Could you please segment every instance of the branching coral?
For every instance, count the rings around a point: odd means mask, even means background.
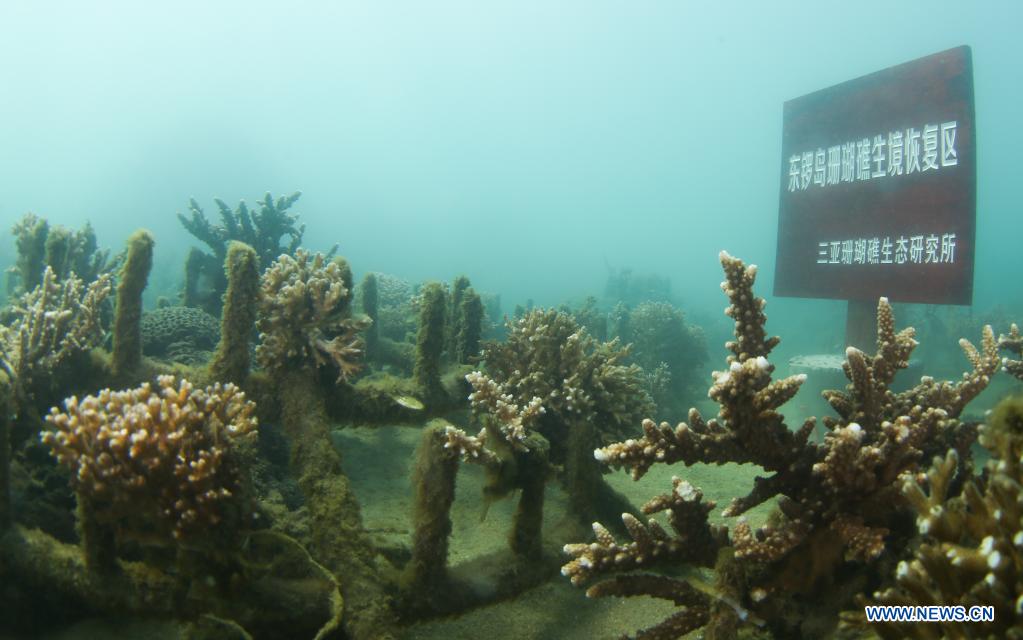
[[[999,336],[998,343],[998,347],[1009,351],[1015,354],[1018,359],[1014,360],[1007,357],[1003,359],[1003,367],[1005,371],[1019,380],[1023,380],[1023,337],[1020,333],[1017,325],[1014,322],[1011,326],[1009,335],[1003,334]]]
[[[111,292],[111,281],[109,275],[102,275],[87,286],[73,274],[60,283],[53,269],[46,267],[40,285],[14,303],[10,311],[14,321],[8,326],[0,325],[0,365],[11,379],[17,389],[25,389],[41,379],[52,374],[53,370],[73,355],[93,347],[101,341],[103,334],[101,323],[102,305]]]
[[[972,430],[955,420],[965,405],[987,384],[999,365],[991,328],[985,328],[981,352],[965,340],[960,343],[974,368],[957,385],[924,378],[919,385],[898,395],[887,389],[897,370],[905,368],[915,343],[911,329],[896,333],[890,306],[883,297],[878,304],[878,351],[872,358],[855,349],[847,349],[845,370],[850,382],[845,392],[828,392],[827,397],[841,418],[824,420],[829,432],[821,445],[808,440],[815,421],[810,417],[797,431],[791,431],[777,409],[796,394],[805,377],[801,375],[774,381],[768,356],[780,340],[765,334],[764,300],[752,292],[757,269],[721,252],[726,279],[722,286],[731,303],[725,313],[735,320],[735,341],[729,342],[728,371],[716,372],[708,395],[720,405],[718,416],[707,421],[695,408],[689,411],[689,421],[674,428],[645,419],[643,436],[596,450],[597,459],[616,467],[627,467],[637,479],[655,463],[755,463],[772,474],[758,479],[748,495],[733,500],[723,515],[736,516],[776,496],[779,509],[770,523],[756,530],[742,520],[731,531],[735,558],[747,562],[747,604],[769,613],[779,611],[769,600],[792,596],[792,590],[778,590],[780,576],[791,576],[801,562],[816,562],[816,572],[803,572],[801,584],[787,586],[807,592],[817,577],[832,573],[834,562],[822,557],[811,560],[824,539],[845,549],[846,561],[871,562],[884,550],[884,536],[898,506],[899,474],[914,471],[923,451],[950,443],[968,447]],[[578,559],[565,566],[568,574],[585,578],[592,572],[581,572],[582,559],[601,569],[618,568],[606,563],[598,566],[582,547],[569,547]],[[646,533],[630,526],[633,537]]]
[[[80,501],[86,501],[98,520],[127,534],[154,533],[167,542],[194,534],[202,534],[222,521],[228,505],[237,498],[240,489],[238,470],[232,462],[232,448],[242,438],[256,432],[255,405],[233,384],[196,389],[186,380],[177,380],[172,376],[160,376],[154,389],[149,383],[127,391],[102,390],[98,395],[66,399],[63,412],[54,407],[46,419],[51,428],[40,436],[59,463],[72,470],[71,481]]]
[[[507,447],[517,451],[527,450],[526,441],[530,428],[545,411],[540,398],[535,396],[523,407],[514,403],[512,395],[505,392],[504,387],[480,372],[476,371],[467,375],[466,379],[474,390],[469,396],[473,410],[479,413],[492,416],[495,422],[491,423],[487,422],[477,436],[468,436],[463,430],[450,426],[446,428],[445,433],[447,440],[445,447],[458,452],[466,461],[493,460],[496,456],[491,450],[484,448],[489,434],[497,433]]]
[[[359,333],[370,321],[363,317],[355,318],[350,315],[350,290],[346,287],[342,268],[336,260],[329,261],[321,254],[311,255],[300,248],[293,256],[283,255],[262,275],[260,308],[257,327],[260,332],[260,343],[256,350],[257,361],[265,369],[278,372],[292,365],[319,367],[330,363],[338,369],[338,382],[348,379],[361,368],[362,342]]]
[[[617,334],[624,343],[630,343],[632,347],[632,360],[641,366],[650,378],[652,394],[661,414],[675,415],[684,410],[701,383],[702,366],[707,359],[707,347],[703,332],[697,327],[687,324],[683,312],[668,302],[645,302],[630,311],[621,306],[615,310]]]
[[[275,200],[268,192],[259,203],[259,209],[251,212],[242,200],[233,211],[222,199],[215,198],[222,224],[217,225],[211,222],[194,198],[189,200],[189,215],[178,214],[178,219],[186,230],[209,247],[216,258],[218,267],[223,264],[230,241],[240,241],[255,249],[262,265],[268,265],[282,253],[294,254],[300,245],[304,231],[304,225],[298,224],[298,216],[288,211],[300,197],[302,192],[296,192],[286,196],[280,196]],[[288,244],[281,246],[281,239],[288,237]]]
[[[295,256],[304,234],[304,225],[298,223],[298,215],[289,211],[301,195],[301,191],[274,199],[269,192],[259,201],[257,210],[250,210],[242,200],[233,211],[223,200],[215,199],[221,223],[213,224],[195,200],[190,198],[188,216],[178,213],[178,219],[188,232],[208,246],[210,253],[194,249],[188,257],[183,305],[188,306],[200,306],[212,315],[219,315],[221,299],[228,285],[223,268],[230,241],[239,241],[253,248],[257,253],[259,268],[265,269],[282,254]],[[199,285],[204,280],[209,290],[202,291]],[[335,247],[328,256],[334,255]]]
[[[491,344],[483,351],[487,372],[521,403],[538,396],[548,413],[541,430],[547,438],[559,438],[552,431],[577,421],[594,423],[600,432],[617,434],[649,413],[652,407],[649,395],[645,392],[641,370],[637,366],[623,364],[630,352],[616,341],[600,343],[577,325],[570,315],[554,310],[533,310],[524,317],[509,324],[507,342]]]
[[[993,607],[994,620],[967,623],[946,621],[937,624],[913,625],[886,623],[869,625],[884,638],[931,638],[948,637],[971,638],[1023,638],[1023,473],[1023,401],[1017,398],[1004,400],[992,413],[980,431],[980,442],[992,455],[983,477],[967,480],[958,496],[952,496],[958,463],[956,451],[949,451],[944,458],[936,457],[932,468],[925,474],[904,475],[902,492],[917,514],[917,526],[922,539],[911,560],[898,563],[894,585],[874,594],[874,599],[860,604],[905,605],[962,605],[968,613],[973,606]],[[850,621],[864,623],[862,611],[846,615]]]
[[[109,250],[99,250],[94,230],[88,221],[82,229],[74,231],[59,225],[51,227],[46,219],[27,212],[11,230],[15,237],[18,256],[16,265],[9,270],[8,292],[13,292],[19,289],[23,292],[29,292],[41,283],[45,267],[50,267],[61,281],[73,274],[89,284],[104,273],[112,273],[120,259],[109,261]]]

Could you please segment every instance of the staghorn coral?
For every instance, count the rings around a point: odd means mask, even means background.
[[[312,255],[299,248],[294,256],[282,255],[262,274],[258,326],[260,342],[256,349],[256,359],[263,368],[278,372],[294,365],[301,367],[332,365],[338,370],[338,382],[345,381],[361,368],[362,343],[359,333],[370,322],[366,317],[352,318],[349,311],[350,291],[345,285],[341,265],[336,261],[329,261],[321,254]]]
[[[265,268],[282,254],[295,255],[301,243],[305,227],[298,223],[298,215],[289,211],[300,197],[301,191],[274,199],[269,192],[258,203],[258,210],[250,210],[242,200],[233,211],[222,199],[214,198],[222,224],[213,224],[195,200],[190,198],[188,216],[178,213],[178,219],[188,232],[208,246],[211,253],[194,250],[189,256],[186,267],[185,306],[198,305],[213,315],[219,315],[222,297],[228,285],[222,268],[231,241],[239,241],[253,248],[258,256],[258,264]],[[209,291],[199,292],[200,280],[206,280]],[[328,253],[328,259],[336,250],[336,246]],[[281,243],[286,238],[286,244]]]
[[[1017,325],[1013,323],[1010,328],[1010,333],[1007,335],[1003,334],[998,337],[998,348],[1007,350],[1015,354],[1018,359],[1014,360],[1007,357],[1003,359],[1003,367],[1006,372],[1018,379],[1023,381],[1023,337],[1020,333]]]
[[[430,425],[424,433],[418,451],[414,485],[416,489],[415,531],[413,537],[413,557],[406,569],[403,598],[414,611],[449,610],[453,602],[440,602],[435,595],[421,588],[427,585],[451,585],[447,573],[447,538],[451,530],[449,513],[455,494],[455,484],[459,459],[485,467],[488,480],[484,493],[487,500],[499,498],[516,489],[521,490],[509,542],[513,553],[525,558],[538,559],[542,554],[541,530],[545,481],[548,475],[547,441],[529,430],[544,410],[537,397],[521,409],[500,385],[477,370],[465,377],[474,390],[469,397],[474,411],[484,424],[477,436],[469,436],[461,429],[449,424]]]
[[[60,464],[71,470],[71,483],[81,503],[85,503],[100,525],[115,528],[120,536],[151,535],[167,544],[184,538],[207,535],[211,527],[221,524],[240,491],[240,476],[231,452],[239,440],[256,432],[255,404],[246,400],[244,393],[231,384],[195,389],[190,382],[160,375],[155,388],[147,382],[137,388],[124,391],[105,389],[95,396],[67,398],[63,411],[53,407],[46,419],[49,429],[40,436]]]
[[[220,225],[213,224],[193,197],[189,202],[189,216],[178,213],[178,219],[186,230],[209,247],[217,261],[218,269],[226,257],[229,243],[234,240],[242,242],[252,247],[258,254],[261,264],[268,265],[282,253],[294,254],[300,245],[304,231],[304,225],[297,224],[299,217],[288,211],[300,197],[302,192],[295,192],[287,196],[280,196],[275,200],[268,191],[259,203],[259,210],[250,212],[243,199],[233,211],[222,199],[214,198],[222,221]],[[280,243],[283,237],[289,237],[289,243],[283,247]]]
[[[9,312],[13,320],[9,325],[0,325],[0,365],[8,376],[16,391],[16,402],[24,390],[52,375],[53,371],[72,356],[95,346],[101,341],[103,333],[101,322],[102,305],[111,292],[111,281],[108,275],[102,275],[87,286],[73,274],[60,283],[54,271],[48,267],[44,271],[41,284],[14,303]]]
[[[917,514],[916,521],[921,542],[916,548],[911,559],[899,563],[891,586],[875,592],[872,599],[861,599],[860,604],[903,605],[952,605],[993,607],[994,620],[967,623],[946,621],[935,624],[913,625],[886,622],[870,624],[870,628],[883,638],[1023,638],[1023,503],[1023,463],[1023,399],[1009,398],[1000,402],[980,430],[980,443],[992,454],[983,476],[967,479],[959,495],[953,495],[959,461],[957,451],[951,450],[943,457],[936,457],[928,473],[904,474],[902,492]],[[862,609],[844,614],[845,621],[860,625],[866,623]]]
[[[746,582],[742,605],[763,613],[777,633],[796,633],[783,618],[784,600],[799,592],[809,593],[818,577],[831,575],[843,556],[830,550],[844,549],[845,562],[871,563],[882,553],[889,525],[896,520],[900,473],[914,471],[924,451],[931,447],[957,445],[968,448],[973,430],[956,419],[965,404],[984,388],[999,365],[991,329],[985,327],[981,352],[964,340],[961,344],[974,369],[956,384],[924,378],[918,386],[897,395],[887,388],[897,371],[906,366],[915,343],[911,329],[896,333],[890,306],[884,298],[879,301],[877,353],[872,358],[855,349],[847,349],[845,371],[850,383],[845,391],[826,393],[841,418],[824,420],[829,432],[821,445],[808,440],[815,423],[812,417],[792,432],[777,409],[796,394],[806,376],[772,380],[773,366],[767,358],[780,339],[765,334],[764,300],[752,292],[757,270],[722,252],[721,261],[727,279],[721,284],[731,303],[725,313],[735,320],[735,340],[728,343],[727,371],[714,373],[709,396],[721,406],[717,417],[708,420],[691,408],[688,422],[674,427],[644,419],[643,436],[596,450],[594,456],[612,466],[629,468],[634,478],[639,478],[655,463],[755,463],[771,474],[758,479],[748,495],[733,499],[722,515],[737,516],[775,496],[779,506],[770,523],[754,531],[743,519],[731,531],[735,558],[745,563]],[[607,540],[598,540],[596,547],[574,546],[567,549],[577,557],[565,569],[581,583],[595,572],[619,568],[615,564],[597,562]],[[624,563],[638,568],[654,559],[653,553],[633,553]],[[632,536],[650,536],[633,525]]]

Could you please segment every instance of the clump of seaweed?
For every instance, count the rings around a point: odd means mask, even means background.
[[[590,589],[592,595],[649,595],[672,598],[686,608],[672,619],[639,634],[643,638],[675,638],[704,625],[710,630],[734,627],[737,621],[763,620],[776,634],[799,635],[801,622],[792,628],[792,608],[809,606],[815,590],[840,569],[871,566],[885,549],[885,538],[898,521],[900,474],[914,471],[929,447],[969,443],[974,430],[957,419],[964,406],[985,387],[1000,364],[992,331],[986,326],[980,352],[964,339],[961,344],[974,369],[956,384],[925,378],[911,390],[895,394],[888,387],[897,371],[906,367],[915,343],[912,328],[897,332],[890,305],[883,297],[878,304],[877,353],[871,357],[854,348],[847,349],[844,369],[850,383],[844,392],[829,392],[826,396],[841,418],[824,420],[829,432],[820,445],[808,439],[816,422],[812,417],[792,431],[777,410],[797,393],[805,375],[773,380],[774,367],[767,358],[780,340],[765,333],[764,301],[752,292],[757,270],[722,252],[721,259],[726,278],[722,286],[731,303],[725,313],[735,320],[735,341],[729,342],[728,370],[716,373],[708,395],[721,406],[717,417],[708,420],[691,408],[688,421],[675,427],[643,420],[644,436],[598,449],[594,456],[612,466],[628,468],[639,479],[654,463],[754,463],[772,475],[758,479],[749,495],[733,499],[722,515],[735,517],[774,497],[779,508],[766,525],[755,530],[743,519],[730,532],[731,557],[741,565],[738,583],[712,597],[699,597],[685,580],[663,576],[654,581],[632,575],[616,576]],[[601,526],[595,526],[596,543],[566,546],[573,559],[562,569],[577,585],[605,572],[646,568],[671,557],[675,548],[689,549],[694,535],[705,541],[703,559],[725,540],[706,534],[706,511],[688,510],[690,520],[670,537],[661,527],[623,517],[634,541],[622,546]],[[678,480],[673,494],[652,506],[684,498],[693,503],[695,492]],[[729,606],[713,606],[724,598]]]

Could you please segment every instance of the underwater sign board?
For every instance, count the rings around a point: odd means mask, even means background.
[[[970,47],[962,46],[864,76],[790,101],[784,104],[780,201],[775,295],[876,301],[882,295],[896,301],[944,304],[971,304],[975,244],[976,168],[972,63]]]

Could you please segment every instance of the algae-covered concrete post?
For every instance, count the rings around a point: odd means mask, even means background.
[[[350,265],[344,257],[340,256],[335,256],[332,261],[338,266],[342,283],[347,293],[342,296],[338,311],[343,317],[347,317],[351,315],[351,309],[352,293],[354,285],[354,276]]]
[[[462,304],[465,294],[470,288],[470,280],[463,275],[455,278],[452,284],[447,310],[445,333],[445,343],[444,347],[448,361],[457,361],[458,356],[457,349],[458,336],[461,331],[462,311]]]
[[[250,343],[256,320],[257,305],[260,293],[258,257],[254,249],[246,244],[235,241],[230,244],[225,262],[228,283],[222,312],[220,341],[210,366],[210,374],[215,381],[241,383],[247,378],[250,367]]]
[[[310,522],[311,535],[308,544],[310,553],[340,579],[347,608],[346,616],[342,623],[347,637],[357,640],[392,640],[397,637],[394,615],[373,561],[374,549],[362,525],[359,503],[342,468],[341,458],[330,439],[330,422],[322,389],[317,383],[314,372],[308,369],[285,370],[280,377],[278,390],[281,407],[281,423],[291,442],[291,463],[298,478],[298,485],[305,496]]]
[[[203,251],[193,247],[189,252],[185,264],[185,281],[182,296],[182,305],[188,307],[200,307],[200,302],[198,291],[198,284],[201,273],[203,258]]]
[[[402,582],[405,604],[413,608],[431,608],[431,600],[444,596],[440,593],[448,583],[447,567],[449,537],[453,528],[449,513],[455,497],[456,478],[459,465],[459,458],[444,446],[447,441],[443,426],[431,425],[424,429],[417,451],[412,483],[415,498],[414,527],[412,546],[412,556],[405,568]]]
[[[528,439],[527,451],[516,455],[518,466],[518,483],[521,488],[521,492],[514,517],[512,531],[509,538],[510,546],[513,552],[527,559],[536,559],[542,557],[542,534],[544,495],[549,469],[549,443],[542,437],[537,434],[531,434]]]
[[[141,362],[142,352],[141,329],[142,297],[152,265],[154,239],[147,230],[138,230],[129,237],[126,260],[121,272],[117,293],[113,337],[113,373],[118,377],[126,375],[137,368]]]
[[[445,294],[442,286],[438,283],[429,283],[423,289],[414,368],[414,377],[428,406],[443,401],[445,394],[441,381],[441,360],[444,347],[445,313]]]
[[[366,360],[376,359],[379,339],[379,295],[377,277],[372,273],[368,273],[364,277],[360,287],[360,295],[362,311],[373,322],[364,332]]]
[[[458,332],[456,336],[455,347],[456,359],[459,364],[470,364],[470,359],[478,355],[480,348],[480,342],[482,334],[482,323],[484,310],[481,298],[471,287],[464,292],[462,301],[459,310]]]

